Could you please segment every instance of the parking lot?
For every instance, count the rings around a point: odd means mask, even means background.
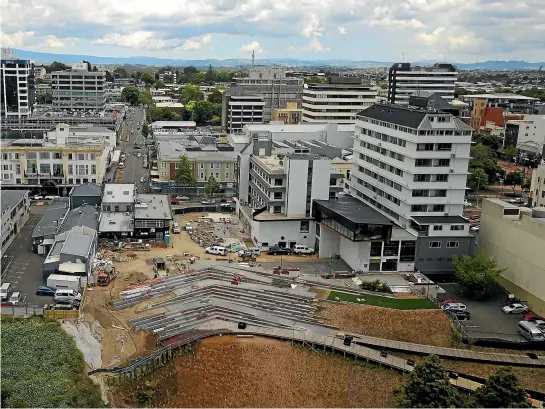
[[[497,288],[490,297],[485,300],[479,301],[470,299],[461,294],[461,287],[456,284],[442,284],[441,287],[447,291],[446,298],[456,298],[462,303],[466,305],[471,317],[471,321],[462,321],[468,335],[481,338],[499,338],[517,341],[525,341],[517,332],[517,325],[521,318],[522,314],[506,314],[502,312],[501,308],[508,304],[507,296],[501,289]]]
[[[20,292],[23,300],[30,306],[37,305],[41,306],[52,302],[52,297],[42,296],[37,296],[35,293],[38,286],[46,284],[43,278],[43,267],[44,257],[32,252],[32,231],[45,211],[50,207],[32,205],[30,209],[30,218],[15,239],[2,258],[2,282],[7,282],[12,284],[13,288],[13,292]]]

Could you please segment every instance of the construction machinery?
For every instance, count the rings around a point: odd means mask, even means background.
[[[106,266],[103,270],[98,273],[97,280],[97,285],[100,286],[107,286],[110,282],[117,274],[118,273],[116,269],[112,266]]]

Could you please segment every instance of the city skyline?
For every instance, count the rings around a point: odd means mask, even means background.
[[[208,59],[249,58],[254,50],[257,59],[281,58],[376,60],[381,61],[448,60],[462,63],[487,60],[514,60],[545,61],[545,12],[537,0],[526,0],[518,3],[515,11],[506,0],[410,0],[401,5],[392,0],[370,0],[357,2],[353,0],[322,0],[319,4],[306,0],[291,4],[284,0],[273,2],[262,0],[215,0],[176,2],[161,0],[153,3],[154,9],[149,11],[149,3],[137,0],[129,4],[113,3],[103,0],[92,3],[76,0],[71,2],[35,0],[30,8],[23,0],[2,1],[2,46],[42,52],[124,57],[139,56],[179,59]]]

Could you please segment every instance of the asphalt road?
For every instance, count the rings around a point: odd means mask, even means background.
[[[138,127],[139,124],[144,122],[145,114],[144,109],[138,108],[130,108],[127,114],[126,124],[121,138],[125,140],[122,151],[126,156],[122,183],[136,183],[138,187],[138,192],[143,193],[149,192],[149,169],[143,168],[144,160],[144,156],[148,155],[148,150],[144,143],[144,139]],[[141,149],[135,149],[135,144],[141,145]],[[140,177],[144,177],[144,183],[140,183]],[[136,156],[140,153],[140,157]]]
[[[13,292],[20,292],[28,306],[36,305],[41,306],[52,303],[54,297],[42,296],[36,296],[35,291],[41,285],[45,285],[46,283],[43,277],[43,267],[44,257],[32,252],[32,231],[42,216],[49,206],[40,206],[32,205],[30,209],[30,215],[29,219],[8,249],[2,257],[2,263],[4,268],[2,274],[2,282],[8,282],[12,284],[13,288]]]

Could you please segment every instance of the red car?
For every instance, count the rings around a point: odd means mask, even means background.
[[[458,303],[459,301],[459,299],[453,298],[449,298],[445,299],[438,304],[441,305],[448,303]]]
[[[173,199],[175,198],[171,199],[171,204],[173,205],[177,205],[181,202],[177,199]]]
[[[534,314],[527,314],[522,316],[522,320],[527,321],[536,320],[540,320],[544,319]]]

